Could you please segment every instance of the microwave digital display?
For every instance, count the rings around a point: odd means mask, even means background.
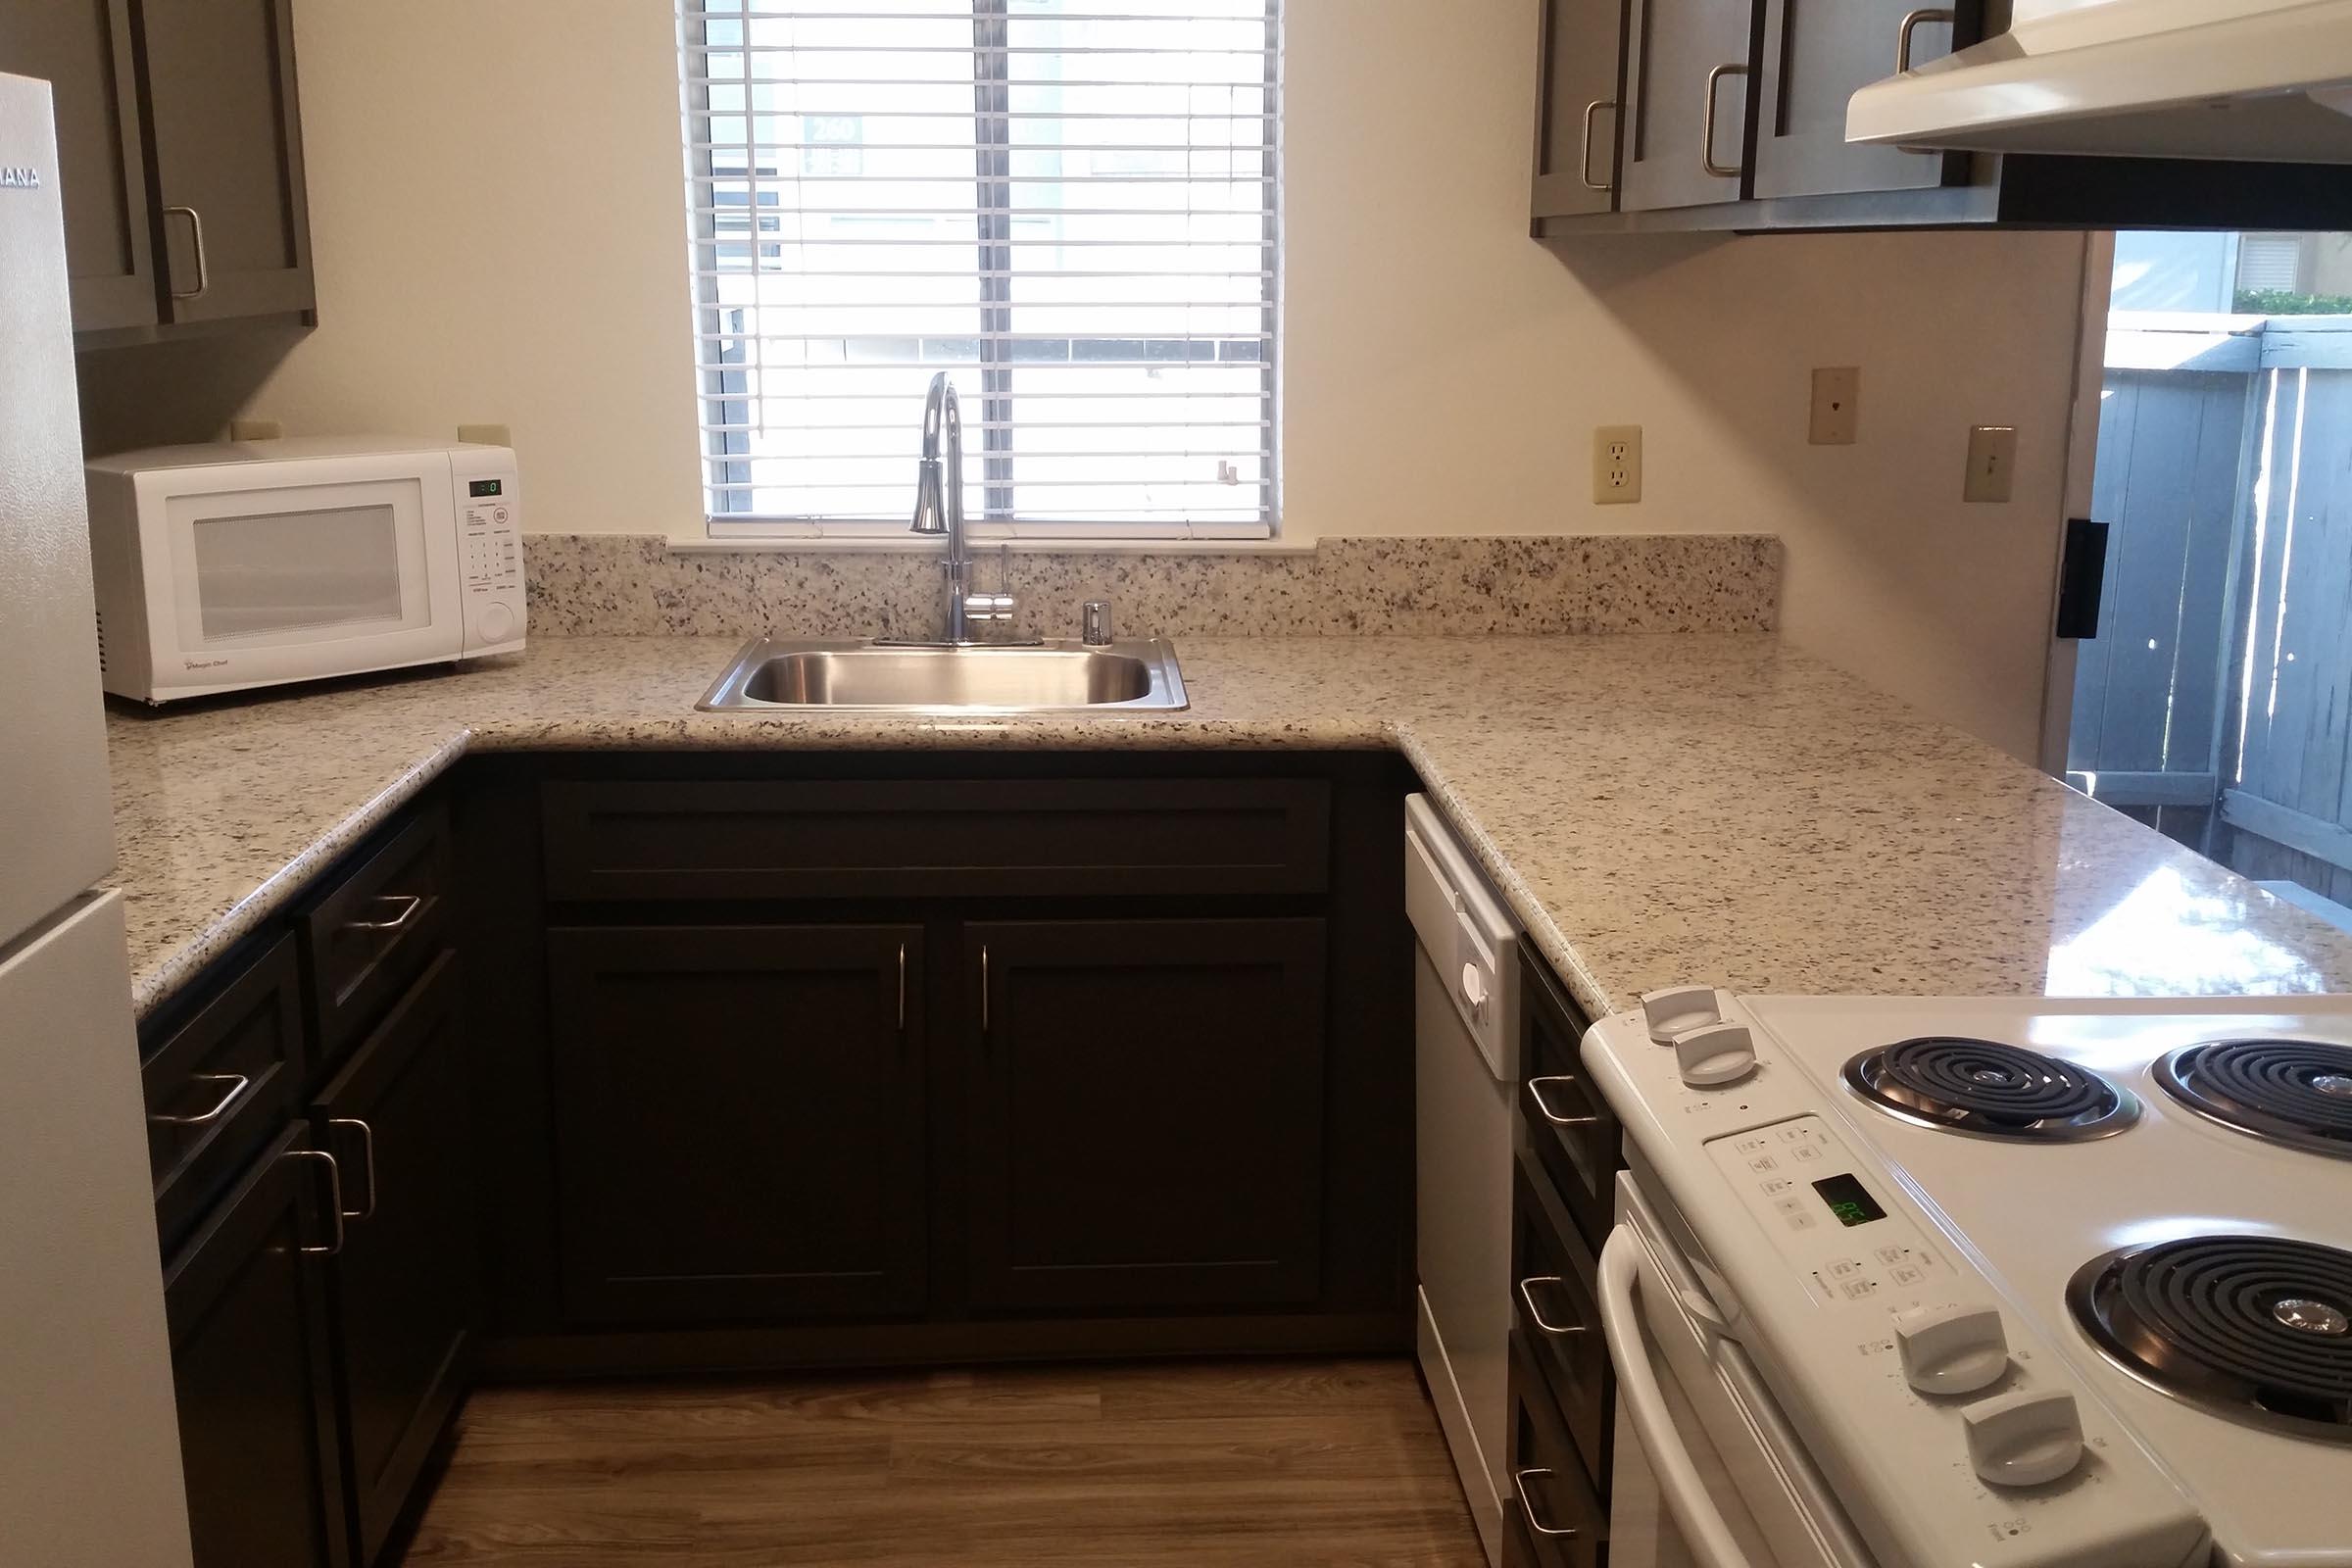
[[[468,493],[471,498],[498,497],[503,495],[503,479],[477,479],[468,482]]]

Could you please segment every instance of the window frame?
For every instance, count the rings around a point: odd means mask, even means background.
[[[977,163],[971,179],[980,234],[972,259],[981,289],[982,396],[966,399],[967,420],[986,434],[965,451],[966,469],[982,473],[983,510],[968,516],[966,532],[975,542],[1056,541],[1121,546],[1166,542],[1272,543],[1282,536],[1286,240],[1284,72],[1285,0],[1258,0],[1263,12],[1265,201],[1260,216],[1263,333],[1257,398],[1263,423],[1265,459],[1255,520],[1169,518],[1097,520],[1022,517],[996,499],[1016,493],[1017,483],[996,483],[1017,430],[1001,427],[1015,403],[1011,363],[988,357],[1011,319],[1011,218],[986,210],[1009,206],[1008,194],[990,197],[991,178]],[[707,538],[714,542],[823,541],[923,547],[905,524],[886,519],[713,511],[722,484],[749,481],[749,436],[723,427],[749,424],[754,417],[749,387],[703,360],[702,343],[744,332],[743,308],[718,302],[715,259],[728,250],[748,251],[756,276],[767,213],[795,212],[762,193],[744,202],[741,219],[720,224],[717,181],[752,176],[789,182],[773,150],[755,144],[740,149],[744,169],[715,167],[707,66],[709,54],[733,52],[708,43],[704,0],[676,0],[687,215],[698,459]],[[989,25],[1002,51],[1013,0],[972,0],[974,81],[981,85]],[[975,148],[1012,152],[1009,112],[992,117],[977,96],[972,113]],[[1118,342],[1136,334],[1073,334],[1071,342]],[[913,486],[910,427],[907,497],[911,509]],[[755,0],[746,0],[747,18],[759,16]],[[988,310],[992,297],[1004,303],[1000,313]],[[1007,454],[1000,471],[992,456]]]

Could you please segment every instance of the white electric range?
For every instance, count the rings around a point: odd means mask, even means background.
[[[1601,1270],[1602,1315],[1622,1392],[1611,1559],[1616,1568],[1693,1562],[1708,1568],[2018,1568],[2352,1567],[2352,997],[2162,1003],[1742,998],[1692,987],[1654,995],[1587,1035],[1583,1059],[1626,1126],[1629,1169]]]

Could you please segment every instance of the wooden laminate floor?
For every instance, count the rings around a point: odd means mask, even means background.
[[[609,1384],[477,1391],[463,1413],[454,1456],[407,1555],[409,1565],[563,1565],[566,1568],[752,1568],[756,1565],[1225,1565],[1295,1568],[1485,1568],[1436,1420],[1407,1360],[1192,1363],[869,1374],[691,1384]]]

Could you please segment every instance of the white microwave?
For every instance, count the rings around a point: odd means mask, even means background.
[[[153,704],[297,681],[468,660],[522,649],[525,623],[520,495],[514,454],[505,447],[349,437],[286,439],[143,450],[92,460],[86,469],[103,680],[107,692]]]

